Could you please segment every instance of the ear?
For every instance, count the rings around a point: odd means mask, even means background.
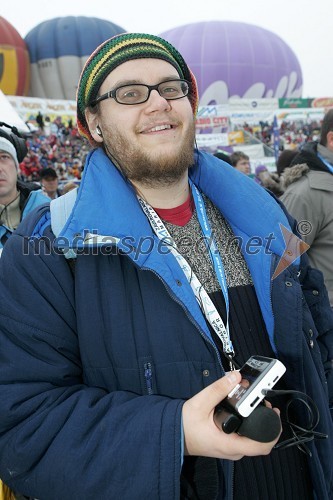
[[[327,134],[327,142],[326,147],[332,151],[333,151],[333,131],[329,131]]]
[[[96,129],[99,123],[99,117],[98,113],[93,113],[87,108],[85,111],[85,115],[89,130],[92,136],[96,143],[102,143],[103,141],[103,137],[97,133]]]

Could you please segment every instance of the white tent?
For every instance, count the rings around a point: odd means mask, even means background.
[[[29,128],[22,119],[16,111],[12,106],[6,97],[0,89],[0,122],[4,122],[9,125],[17,127],[18,130],[23,133],[26,133],[30,131]]]

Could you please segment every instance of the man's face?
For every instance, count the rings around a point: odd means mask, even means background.
[[[55,178],[51,176],[47,177],[46,177],[41,180],[41,183],[44,190],[48,195],[52,195],[56,193],[58,186],[58,178]]]
[[[171,101],[167,101],[154,89],[145,103],[133,105],[125,105],[117,103],[114,99],[107,99],[101,102],[98,115],[86,114],[91,132],[95,131],[97,124],[101,130],[107,152],[128,178],[146,185],[164,185],[179,179],[193,162],[193,153],[195,133],[194,116],[188,97]],[[170,64],[160,59],[138,59],[124,63],[111,72],[102,85],[99,94],[101,95],[124,84],[133,83],[156,85],[166,80],[179,79],[178,71]]]
[[[0,204],[6,204],[13,200],[16,196],[17,190],[16,186],[17,180],[17,172],[15,162],[12,156],[8,153],[0,150]]]
[[[250,174],[250,161],[246,159],[239,159],[234,168],[247,175]]]

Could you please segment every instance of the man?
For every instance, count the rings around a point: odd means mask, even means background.
[[[47,197],[51,200],[57,198],[61,194],[58,188],[58,177],[56,172],[53,167],[48,167],[41,170],[39,176],[40,174],[40,180],[43,191]]]
[[[290,168],[286,169],[283,174],[286,191],[281,199],[289,211],[299,223],[299,230],[302,234],[304,239],[310,246],[308,253],[310,264],[323,272],[325,282],[329,295],[331,305],[333,306],[333,184],[333,110],[329,110],[325,115],[322,123],[320,141],[314,141],[307,143],[293,160]]]
[[[3,127],[0,130],[0,255],[9,237],[19,224],[22,219],[32,210],[39,205],[44,204],[46,200],[38,186],[33,183],[25,183],[18,180],[18,171],[19,161],[22,161],[27,152],[24,139],[20,137],[14,132],[7,132]]]
[[[248,175],[251,173],[250,160],[248,156],[244,153],[240,151],[237,151],[230,155],[230,157],[231,163],[234,168],[244,174]]]
[[[213,156],[193,150],[198,97],[195,79],[179,52],[165,40],[152,35],[124,33],[104,42],[89,58],[81,75],[77,97],[79,130],[96,148],[89,154],[76,200],[69,202],[75,190],[51,202],[52,227],[59,236],[55,242],[46,207],[33,215],[9,243],[11,251],[0,269],[0,391],[2,406],[0,417],[0,477],[14,489],[38,499],[142,499],[313,498],[330,499],[332,492],[332,423],[328,405],[326,375],[331,391],[332,315],[320,273],[309,269],[304,255],[271,279],[285,247],[279,224],[290,230],[291,221],[271,195],[245,176]],[[214,417],[216,407],[241,380],[237,370],[225,375],[235,363],[240,366],[254,353],[279,358],[287,366],[283,386],[309,393],[318,407],[320,422],[315,430],[330,436],[327,440],[310,442],[311,462],[297,447],[271,451],[278,438],[265,444],[238,434],[222,432]],[[318,331],[303,297],[313,299],[312,289],[319,290],[315,306],[320,312]],[[59,223],[61,202],[68,211],[63,224]],[[300,414],[298,424],[310,424]],[[278,410],[268,410],[277,418]]]

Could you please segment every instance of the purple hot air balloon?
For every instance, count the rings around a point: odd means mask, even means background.
[[[226,103],[230,97],[254,98],[271,97],[301,97],[302,91],[302,73],[300,65],[294,53],[286,43],[277,35],[267,30],[257,26],[244,23],[227,21],[213,21],[189,24],[172,29],[160,35],[170,42],[181,52],[197,79],[201,105]]]

